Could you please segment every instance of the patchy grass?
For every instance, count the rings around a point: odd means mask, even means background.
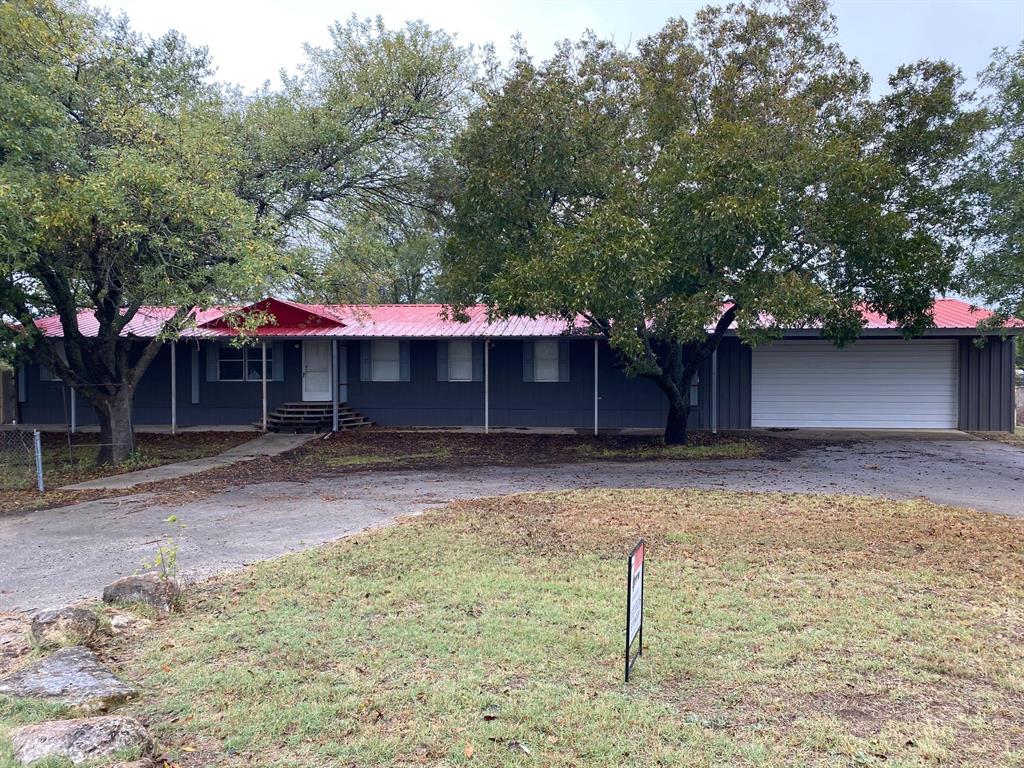
[[[755,458],[764,454],[765,446],[753,440],[730,440],[701,445],[666,445],[662,443],[635,446],[611,447],[585,443],[577,447],[578,456],[589,459],[642,460],[728,459]]]
[[[70,447],[66,433],[47,432],[42,435],[44,479],[47,492],[41,495],[35,488],[34,454],[20,451],[6,456],[6,466],[0,467],[0,514],[61,505],[112,494],[106,491],[99,494],[59,491],[59,487],[96,478],[215,455],[255,437],[253,432],[182,432],[177,435],[142,433],[136,435],[137,451],[124,463],[116,467],[96,465],[99,439],[98,433],[81,433],[71,436]]]
[[[288,473],[297,468],[311,472],[368,465],[378,469],[433,468],[497,465],[538,465],[600,460],[628,460],[750,458],[770,453],[779,454],[793,451],[794,442],[775,438],[712,434],[708,432],[693,432],[687,446],[666,446],[660,437],[617,435],[510,433],[506,432],[489,434],[439,431],[370,429],[336,433],[305,445],[284,462],[279,462],[277,471]]]
[[[1024,765],[1024,525],[1019,521],[912,501],[698,491],[594,491],[465,501],[384,530],[256,566],[207,584],[190,595],[187,610],[141,633],[130,643],[104,649],[147,694],[125,710],[146,719],[171,760],[183,766],[463,765],[514,766],[843,766]],[[646,648],[631,684],[621,682],[625,554],[641,535],[648,540]]]
[[[974,436],[989,440],[992,440],[1016,447],[1024,449],[1024,426],[1018,425],[1015,433],[1001,432],[978,432],[972,433]]]

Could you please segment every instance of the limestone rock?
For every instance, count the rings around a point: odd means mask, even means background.
[[[106,586],[103,591],[103,602],[119,604],[141,603],[149,605],[161,612],[169,612],[175,605],[179,596],[178,587],[173,580],[164,578],[155,572],[124,577]]]
[[[92,637],[98,628],[99,622],[97,615],[91,610],[80,607],[67,607],[56,610],[42,611],[33,618],[30,630],[32,645],[45,649],[86,644]]]
[[[152,622],[150,620],[132,615],[133,614],[114,611],[110,615],[110,625],[111,629],[114,634],[120,634],[132,630],[144,630],[151,626]]]
[[[76,764],[107,757],[120,750],[136,748],[143,754],[150,754],[153,749],[153,743],[147,731],[135,718],[116,716],[97,717],[66,720],[49,721],[14,729],[9,733],[15,757],[21,764],[27,765],[42,759],[63,757]]]
[[[136,692],[133,687],[123,682],[101,665],[92,651],[82,645],[62,649],[39,661],[31,663],[0,679],[0,694],[22,698],[36,698],[92,711],[103,711],[132,697]]]
[[[16,667],[24,656],[30,652],[31,648],[28,638],[29,621],[24,617],[16,614],[0,613],[0,676]]]

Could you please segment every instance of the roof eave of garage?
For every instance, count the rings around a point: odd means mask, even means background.
[[[1005,327],[998,329],[958,328],[931,328],[913,338],[924,338],[998,336],[1004,335],[1013,336],[1024,334],[1024,328]],[[822,333],[820,329],[782,329],[780,338],[789,339],[807,338],[811,339],[822,338]],[[860,338],[902,338],[903,334],[899,329],[877,328],[865,328],[861,334]],[[737,335],[736,329],[731,329],[725,334],[733,337]]]

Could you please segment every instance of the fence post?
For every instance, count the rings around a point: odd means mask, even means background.
[[[34,430],[33,436],[35,459],[38,491],[42,494],[45,490],[43,475],[42,450],[41,443],[41,434],[38,430]]]

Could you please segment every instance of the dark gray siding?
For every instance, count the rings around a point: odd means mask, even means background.
[[[257,382],[223,382],[206,380],[205,344],[184,341],[175,344],[177,359],[177,413],[179,426],[204,425],[235,425],[252,423],[260,418],[262,411],[261,385]],[[170,346],[161,350],[150,365],[136,389],[133,410],[133,422],[138,425],[171,424]],[[70,390],[60,382],[42,381],[38,364],[29,363],[25,376],[25,400],[20,405],[21,420],[25,423],[52,424],[66,424],[70,410]],[[285,380],[268,382],[268,406],[270,410],[284,402],[301,400],[301,347],[298,342],[284,342],[282,347],[285,369]],[[97,421],[95,413],[83,394],[77,394],[77,423],[81,426],[95,425]],[[199,403],[192,403],[193,363],[196,367]]]
[[[410,382],[376,382],[359,380],[360,342],[351,340],[347,345],[348,403],[377,423],[392,426],[471,426],[484,424],[484,382],[437,382],[436,342],[432,340],[411,340],[410,345]],[[496,427],[568,427],[590,430],[593,426],[593,342],[589,340],[570,341],[570,376],[568,382],[523,382],[523,340],[494,340],[490,349],[490,425]],[[603,429],[630,427],[660,428],[664,425],[667,408],[664,396],[652,381],[625,376],[616,363],[615,353],[604,343],[599,348],[598,374],[599,396],[599,426]],[[691,425],[698,428],[702,422],[700,406],[692,411]]]
[[[721,430],[734,430],[751,429],[751,348],[736,338],[726,337],[720,344],[717,359],[717,403],[718,417],[717,428]]]
[[[959,429],[974,431],[1014,431],[1014,349],[1013,338],[1005,339],[992,336],[985,338],[985,345],[978,347],[975,338],[959,338]]]

